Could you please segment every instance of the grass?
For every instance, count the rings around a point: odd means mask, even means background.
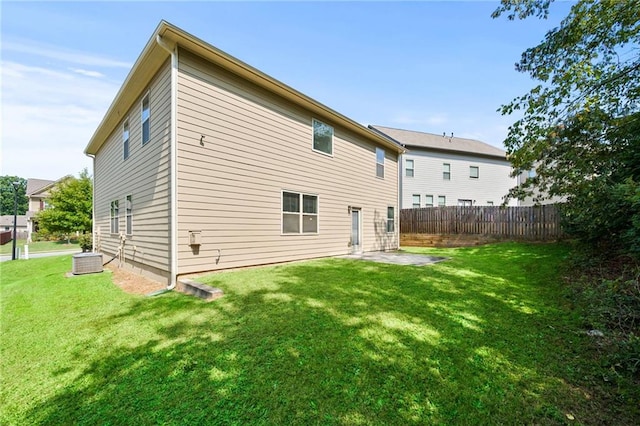
[[[64,241],[45,241],[33,242],[28,244],[30,253],[59,251],[70,250],[80,250],[78,243],[73,241],[68,245],[65,239]],[[10,255],[12,251],[12,242],[7,243],[7,244],[0,246],[0,254],[6,255]],[[24,253],[24,245],[27,244],[25,240],[16,240],[16,246],[20,248],[20,253]]]
[[[588,353],[592,338],[580,331],[578,316],[569,309],[555,268],[567,254],[567,247],[557,245],[499,244],[475,248],[412,251],[452,257],[449,261],[426,267],[407,267],[341,259],[328,259],[214,274],[202,280],[225,290],[225,297],[209,303],[174,292],[151,298],[124,294],[112,284],[109,273],[63,278],[72,265],[69,255],[2,264],[0,418],[1,424],[404,424],[637,424],[640,418],[634,394],[616,399],[593,393],[583,378],[593,373]]]

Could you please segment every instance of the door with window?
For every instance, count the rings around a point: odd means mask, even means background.
[[[362,251],[361,237],[361,210],[352,208],[351,213],[351,246],[352,252],[356,253]]]

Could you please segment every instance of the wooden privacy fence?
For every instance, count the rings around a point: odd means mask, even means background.
[[[504,207],[500,206],[448,207],[435,207],[408,209],[402,209],[400,213],[400,233],[405,234],[459,234],[492,236],[502,239],[543,240],[554,240],[562,237],[563,233],[560,223],[560,213],[557,205]]]

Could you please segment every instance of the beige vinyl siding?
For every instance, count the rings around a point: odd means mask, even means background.
[[[169,62],[167,62],[153,78],[148,87],[125,114],[121,114],[122,120],[95,156],[95,226],[100,250],[107,256],[117,253],[120,240],[119,235],[110,235],[110,203],[114,200],[119,200],[119,230],[124,234],[126,222],[126,196],[131,194],[133,202],[133,235],[127,236],[124,247],[125,263],[141,267],[152,276],[166,279],[169,275],[170,237],[170,169],[170,142],[171,83]],[[141,145],[141,99],[149,93],[151,114],[151,137],[149,143]],[[128,117],[130,132],[130,153],[128,160],[123,160],[122,124]]]
[[[397,207],[397,155],[386,150],[385,179],[376,178],[376,146],[360,137],[352,135],[325,117],[317,117],[290,103],[180,49],[178,81],[178,191],[178,269],[181,274],[350,253],[351,220],[347,206],[362,207],[362,239],[364,251],[397,248],[397,233],[387,234],[385,230],[387,205]],[[281,235],[282,191],[318,195],[319,234]],[[312,151],[312,121],[313,117],[334,127],[333,157]],[[189,231],[201,231],[201,246],[197,250],[189,246]]]

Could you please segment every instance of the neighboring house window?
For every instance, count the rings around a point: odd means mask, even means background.
[[[450,169],[450,164],[447,163],[443,163],[443,180],[450,180],[451,176]]]
[[[127,194],[126,199],[126,234],[131,236],[132,232],[132,196]]]
[[[405,173],[406,177],[414,177],[414,160],[405,160],[405,168],[406,172]]]
[[[473,205],[472,200],[466,199],[458,199],[458,206],[469,207]]]
[[[479,167],[477,166],[470,166],[470,173],[469,177],[473,179],[478,179],[479,177]]]
[[[411,197],[413,197],[413,201],[412,206],[414,208],[420,208],[421,203],[420,196],[419,194],[415,194]]]
[[[536,173],[535,169],[532,169],[528,171],[528,178],[532,178],[536,177]]]
[[[380,148],[376,148],[376,176],[380,178],[384,178],[384,170],[385,152],[384,150]]]
[[[324,123],[317,120],[313,119],[313,150],[321,152],[329,155],[333,155],[333,137],[334,131],[332,127]]]
[[[317,195],[306,194],[290,192],[282,192],[282,234],[318,233],[318,199]]]
[[[123,129],[123,159],[126,160],[129,156],[129,146],[130,148],[129,139],[129,135],[130,133],[129,128],[129,124],[128,120],[124,122]]]
[[[492,201],[487,201],[487,206],[494,206],[494,202]]]
[[[150,139],[150,111],[149,96],[148,94],[143,98],[142,105],[141,117],[142,129],[142,145],[145,145]]]
[[[117,234],[119,231],[119,204],[118,200],[115,200],[111,202],[110,211],[110,230],[112,234]]]
[[[446,196],[438,196],[438,205],[439,207],[446,206]]]
[[[386,229],[387,233],[391,233],[395,232],[395,222],[394,207],[388,207],[387,210],[387,214]]]
[[[425,195],[425,207],[433,207],[434,205],[434,200],[433,195]]]

